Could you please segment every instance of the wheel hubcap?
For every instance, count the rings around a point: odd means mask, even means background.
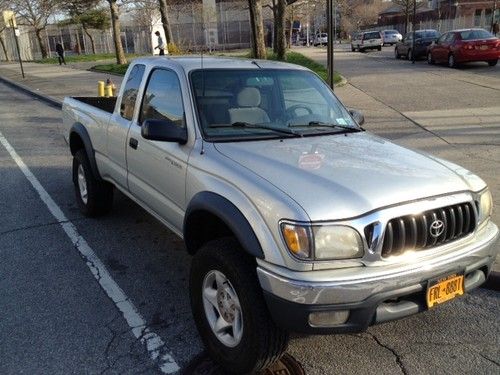
[[[229,347],[236,347],[242,339],[243,329],[242,311],[237,294],[227,277],[222,272],[215,270],[211,270],[205,277],[203,283],[202,292],[204,309],[207,320],[214,334],[220,342]]]
[[[84,204],[87,204],[88,200],[88,196],[87,185],[83,168],[81,164],[80,164],[78,168],[78,173],[77,177],[78,181],[78,185],[81,198]]]

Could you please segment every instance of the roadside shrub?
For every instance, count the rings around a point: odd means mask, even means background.
[[[176,44],[172,43],[168,43],[167,47],[168,49],[169,54],[174,55],[179,55],[183,54],[183,52]]]

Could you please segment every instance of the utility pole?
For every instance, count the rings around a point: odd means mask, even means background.
[[[415,50],[416,32],[416,11],[417,7],[416,4],[416,0],[414,0],[413,9],[413,22],[412,29],[413,34],[412,45],[412,64],[415,64]]]
[[[494,24],[496,19],[495,15],[496,17],[497,1],[498,0],[494,0],[493,5],[492,15],[491,26],[491,32],[496,36],[494,33]]]
[[[328,78],[328,82],[333,92],[334,88],[334,42],[333,44],[334,38],[334,17],[333,19],[334,11],[334,0],[327,0],[327,56]]]

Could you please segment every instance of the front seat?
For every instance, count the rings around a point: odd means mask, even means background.
[[[238,108],[229,108],[230,123],[232,124],[236,122],[244,122],[254,124],[265,123],[269,123],[270,120],[266,112],[261,108],[259,106],[261,102],[261,95],[259,90],[254,87],[245,87],[237,94],[237,102]]]

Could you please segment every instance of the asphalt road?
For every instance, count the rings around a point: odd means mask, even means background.
[[[5,141],[0,147],[0,334],[0,374],[31,373],[67,374],[72,373],[159,373],[165,354],[183,369],[202,349],[190,312],[187,279],[190,263],[182,242],[140,208],[122,195],[116,193],[113,213],[101,219],[87,219],[81,216],[76,206],[71,178],[71,160],[67,146],[60,134],[60,111],[0,84],[0,131]],[[481,289],[436,309],[407,319],[370,328],[367,333],[356,335],[293,337],[288,351],[302,363],[308,374],[354,373],[359,374],[385,373],[389,374],[452,373],[497,374],[500,370],[500,294]],[[40,185],[34,188],[4,145],[7,141]],[[157,336],[163,343],[154,351],[144,346],[144,335],[137,335],[137,327]],[[44,202],[51,201],[40,190],[45,190],[66,219],[59,223]],[[113,300],[116,290],[111,281],[115,282],[126,298],[122,301]],[[97,256],[91,259],[81,253],[84,242]],[[79,236],[75,242],[67,232],[71,223]],[[141,320],[139,326],[129,319],[134,311]],[[134,310],[120,311],[121,302],[127,302]],[[102,268],[95,268],[100,260],[110,275]]]

